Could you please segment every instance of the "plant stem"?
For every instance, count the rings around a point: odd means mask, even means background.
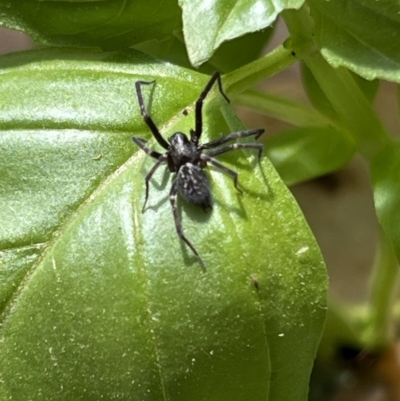
[[[382,228],[380,231],[380,239],[379,250],[377,254],[377,262],[371,276],[370,303],[370,309],[368,323],[368,327],[365,333],[365,342],[372,348],[380,348],[388,345],[393,339],[390,324],[392,312],[392,305],[393,295],[398,283],[399,267],[391,242],[386,236]]]
[[[299,127],[318,127],[331,125],[330,120],[325,117],[316,110],[302,104],[278,96],[255,90],[248,90],[235,98],[235,104],[246,107],[280,120]]]
[[[388,137],[382,123],[372,108],[365,96],[347,70],[343,68],[334,69],[324,60],[321,54],[316,52],[305,57],[303,60],[309,69],[330,102],[337,115],[341,125],[347,128],[358,145],[360,153],[368,160],[372,159],[385,145]]]
[[[312,34],[312,28],[313,24],[307,7],[303,6],[298,10],[287,10],[282,14],[292,37],[293,48],[299,58],[306,64],[337,115],[337,123],[349,132],[358,146],[360,152],[367,160],[371,160],[384,146],[388,140],[388,136],[381,122],[363,93],[352,77],[349,71],[344,68],[333,68],[323,57],[316,46]]]
[[[252,87],[257,83],[273,76],[284,70],[296,62],[298,61],[291,53],[291,49],[286,48],[284,45],[280,45],[265,56],[234,71],[225,75],[224,80],[225,89],[230,96],[234,96]]]

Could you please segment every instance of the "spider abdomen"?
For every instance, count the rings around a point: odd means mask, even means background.
[[[204,210],[211,208],[211,193],[208,178],[203,169],[199,166],[192,163],[186,163],[180,167],[177,176],[177,183],[178,191],[183,198],[188,202],[200,207]]]

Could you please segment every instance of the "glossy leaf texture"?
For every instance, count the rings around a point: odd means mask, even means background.
[[[243,196],[234,189],[231,178],[209,167],[208,171],[214,195],[214,207],[210,214],[180,201],[179,211],[187,237],[193,242],[208,267],[204,270],[177,236],[168,199],[171,177],[161,168],[152,179],[147,212],[141,212],[145,192],[144,177],[155,161],[136,148],[131,139],[133,134],[149,140],[151,136],[140,115],[134,87],[136,80],[155,80],[155,84],[144,87],[144,97],[153,117],[166,137],[176,130],[187,132],[193,127],[193,105],[209,77],[167,64],[156,62],[136,51],[106,54],[53,49],[14,54],[1,59],[0,86],[2,95],[0,113],[0,220],[2,224],[0,243],[0,356],[0,399],[17,401],[34,400],[92,400],[107,399],[132,400],[305,400],[312,363],[321,334],[325,313],[326,272],[318,247],[295,202],[265,157],[259,165],[255,153],[236,150],[218,159],[238,172]],[[217,89],[210,94],[204,112],[204,141],[243,127]],[[148,146],[157,148],[152,139]]]
[[[311,15],[315,21],[314,37],[323,55],[329,63],[335,67],[344,66],[363,77],[370,80],[379,78],[395,82],[400,82],[400,55],[398,50],[400,45],[400,4],[391,0],[374,1],[366,0],[309,0]]]
[[[111,50],[122,48],[153,39],[163,39],[171,35],[173,30],[181,26],[181,12],[175,0],[162,1],[158,0],[137,1],[131,0],[97,1],[90,0],[60,1],[55,0],[51,1],[24,0],[16,1],[0,0],[0,24],[7,28],[19,30],[29,34],[36,43],[51,45],[76,46],[83,47],[91,46]]]
[[[244,35],[248,33],[262,30],[268,27],[274,22],[281,11],[290,8],[299,8],[304,2],[304,0],[283,0],[278,2],[270,0],[245,0],[234,2],[227,0],[212,0],[206,2],[202,0],[179,0],[178,2],[182,9],[183,27],[184,36],[189,58],[193,66],[197,67],[211,58],[217,48],[224,42]],[[239,53],[236,57],[240,57]]]

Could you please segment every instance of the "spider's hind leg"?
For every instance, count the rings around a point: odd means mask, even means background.
[[[160,166],[165,163],[168,159],[168,154],[161,154],[158,152],[152,150],[146,145],[147,141],[141,138],[137,137],[132,137],[133,142],[149,156],[150,156],[158,160],[147,174],[145,178],[145,184],[146,188],[145,195],[145,200],[142,209],[142,214],[145,210],[146,204],[148,199],[149,191],[149,183],[153,175]]]
[[[177,233],[181,240],[183,240],[197,257],[202,267],[205,269],[204,263],[199,254],[191,242],[187,238],[184,234],[180,218],[178,213],[177,204],[178,186],[178,182],[179,181],[175,180],[172,185],[169,196],[171,206],[173,213],[174,220]]]
[[[145,189],[146,187],[145,196],[145,200],[143,204],[142,211],[142,213],[144,213],[148,198],[149,194],[149,183],[153,175],[159,167],[167,161],[168,157],[168,155],[164,154],[165,155],[161,155],[157,162],[154,165],[148,173],[145,178]]]
[[[232,177],[234,184],[236,190],[241,194],[244,192],[238,187],[238,173],[237,173],[211,157],[207,154],[201,154],[201,159],[210,164]]]

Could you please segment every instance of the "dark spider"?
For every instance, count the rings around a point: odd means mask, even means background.
[[[225,136],[204,144],[199,144],[203,129],[202,109],[204,100],[210,91],[214,83],[218,83],[220,93],[229,103],[229,100],[222,89],[220,73],[216,72],[204,88],[195,104],[195,129],[190,129],[190,139],[183,132],[176,132],[168,138],[168,142],[164,139],[153,120],[147,111],[143,99],[141,86],[151,84],[156,81],[137,81],[135,85],[141,114],[156,140],[167,152],[162,153],[152,150],[146,145],[147,141],[137,137],[132,138],[135,144],[148,155],[158,160],[147,174],[145,178],[146,192],[142,212],[144,212],[148,198],[149,190],[149,183],[153,175],[162,164],[167,164],[170,172],[176,173],[176,177],[172,184],[169,196],[174,218],[177,234],[190,248],[197,257],[204,268],[204,264],[196,249],[184,234],[177,209],[177,194],[179,193],[185,200],[206,210],[211,207],[211,194],[208,177],[203,170],[208,163],[232,177],[236,189],[242,193],[238,186],[238,174],[234,171],[217,161],[213,157],[231,150],[248,148],[257,149],[259,160],[264,146],[258,143],[237,143],[219,146],[239,138],[253,136],[258,139],[264,131],[263,129],[256,129],[231,133]]]

